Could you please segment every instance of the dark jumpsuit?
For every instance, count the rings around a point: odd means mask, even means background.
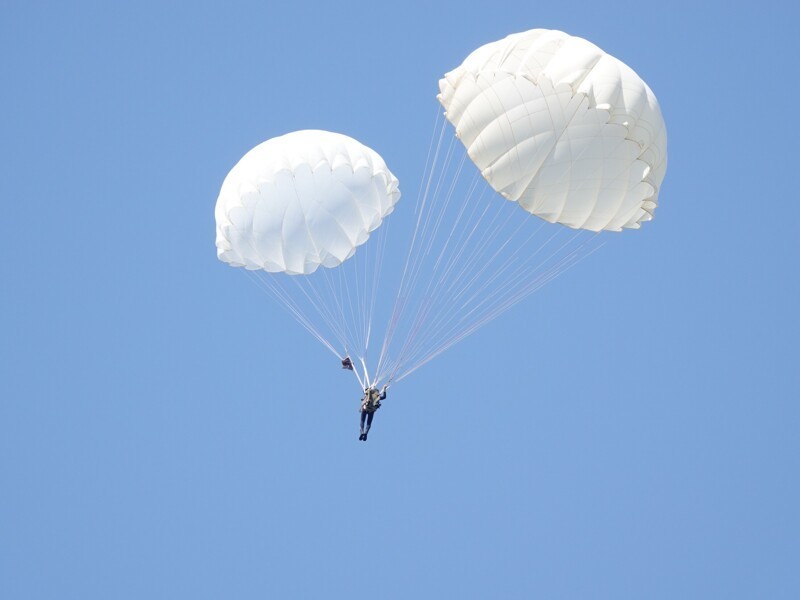
[[[386,399],[386,392],[385,390],[381,392],[376,401],[371,401],[369,397],[373,391],[377,392],[377,389],[373,389],[368,391],[362,399],[362,403],[360,411],[361,415],[360,420],[360,439],[366,440],[366,436],[369,431],[370,430],[375,411],[380,407],[380,401]],[[366,422],[366,430],[365,427],[365,420]]]

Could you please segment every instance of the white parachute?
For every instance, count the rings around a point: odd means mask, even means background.
[[[368,346],[377,289],[377,281],[385,238],[381,237],[372,248],[366,243],[393,210],[400,197],[398,182],[376,151],[343,134],[305,129],[268,140],[252,149],[234,166],[223,183],[215,208],[217,254],[219,259],[233,266],[244,268],[264,290],[277,300],[315,337],[340,358],[352,353],[362,360],[363,374],[356,373],[363,386],[368,378],[363,360]]]
[[[666,129],[656,98],[648,86],[631,68],[587,41],[558,31],[535,29],[482,46],[440,81],[439,99],[471,159],[496,191],[544,220],[593,231],[638,228],[641,222],[650,220],[657,204],[658,190],[666,170]]]
[[[397,382],[541,287],[599,247],[600,242],[590,232],[636,228],[653,217],[667,164],[666,129],[655,94],[633,70],[586,40],[558,31],[535,29],[481,46],[439,81],[439,100],[468,156],[491,189],[489,195],[476,177],[463,184],[465,157],[445,141],[445,121],[432,139],[432,150],[418,210],[419,217],[377,375]],[[547,222],[568,226],[555,228],[526,220],[515,205]],[[492,190],[513,203],[496,202]]]
[[[387,322],[376,363],[369,370],[367,356],[386,239],[384,221],[400,198],[397,180],[374,151],[343,135],[319,131],[297,132],[267,141],[249,152],[225,179],[216,207],[218,258],[232,265],[242,266],[287,307],[296,319],[341,359],[352,354],[362,365],[356,374],[363,387],[401,380],[598,249],[597,232],[636,229],[653,218],[667,165],[667,131],[654,93],[632,69],[586,40],[558,31],[535,29],[481,46],[440,80],[438,100],[444,109],[444,119],[438,111],[404,263],[380,289],[394,291],[394,297],[379,304],[387,308]],[[451,124],[456,136],[444,135]]]
[[[331,268],[345,262],[393,210],[400,195],[397,181],[376,152],[345,135],[324,131],[306,130],[294,132],[265,141],[248,152],[229,173],[224,182],[216,205],[217,241],[218,257],[226,263],[251,269],[306,275],[313,273],[320,266]]]

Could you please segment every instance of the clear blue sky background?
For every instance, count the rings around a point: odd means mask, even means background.
[[[797,61],[799,13],[790,3],[556,2],[407,3],[211,2],[6,2],[0,19],[3,240],[0,387],[0,597],[9,599],[180,598],[800,598],[798,327]],[[244,152],[264,139],[296,129],[321,128],[347,133],[378,150],[399,178],[410,210],[433,123],[438,77],[483,43],[532,27],[557,28],[589,39],[642,73],[660,99],[670,135],[670,164],[656,221],[618,239],[518,307],[393,389],[367,444],[357,442],[357,387],[333,364],[331,355],[215,255],[213,208],[222,178]]]

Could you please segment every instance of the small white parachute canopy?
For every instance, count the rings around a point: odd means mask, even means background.
[[[336,267],[354,255],[357,247],[365,243],[371,234],[393,210],[400,197],[397,180],[376,152],[348,136],[320,130],[303,130],[268,140],[249,151],[233,168],[224,181],[215,207],[217,258],[233,266],[292,274],[311,274],[320,267]]]
[[[439,81],[439,100],[470,156],[490,185],[501,195],[547,221],[594,231],[639,228],[641,222],[650,220],[657,205],[659,189],[667,168],[667,139],[665,125],[655,95],[633,70],[586,40],[558,31],[535,29],[482,46],[467,57],[462,64]]]

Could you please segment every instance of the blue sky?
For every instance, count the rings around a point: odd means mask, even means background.
[[[796,169],[797,9],[770,2],[732,8],[726,3],[402,3],[9,3],[0,22],[4,244],[0,378],[0,592],[2,598],[435,598],[796,598],[800,594],[798,390],[798,202],[792,174]],[[533,27],[557,28],[588,39],[636,68],[657,94],[668,126],[670,163],[655,221],[608,244],[598,253],[392,390],[367,444],[357,442],[357,389],[324,349],[215,255],[213,208],[223,177],[244,152],[265,139],[297,129],[320,128],[347,133],[379,151],[400,180],[409,209],[419,182],[436,107],[437,79],[479,45]]]

